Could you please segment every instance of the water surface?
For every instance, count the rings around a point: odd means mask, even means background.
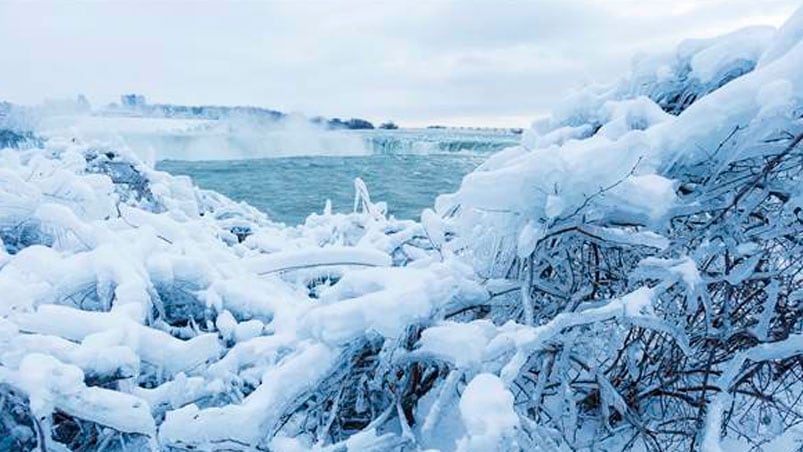
[[[218,191],[235,200],[244,201],[265,212],[274,220],[290,224],[299,224],[309,213],[321,211],[327,199],[331,199],[335,212],[346,212],[352,209],[354,194],[353,178],[360,177],[365,181],[373,201],[386,201],[390,214],[398,218],[418,219],[422,209],[433,206],[436,195],[456,191],[462,177],[484,161],[488,154],[477,153],[429,154],[389,154],[385,153],[365,156],[342,157],[336,156],[314,156],[225,161],[160,161],[156,167],[174,174],[189,175],[200,188]]]

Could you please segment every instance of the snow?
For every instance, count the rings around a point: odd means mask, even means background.
[[[756,26],[746,28],[734,33],[721,37],[713,44],[694,54],[690,62],[691,74],[704,84],[709,84],[725,77],[730,71],[749,72],[751,66],[760,59],[763,53],[773,39],[776,31],[771,27]]]
[[[639,263],[640,270],[646,275],[663,276],[664,272],[675,276],[682,280],[688,288],[693,289],[702,283],[702,278],[694,260],[687,256],[679,259],[662,259],[654,257],[650,257],[646,258]]]
[[[344,265],[355,266],[378,266],[385,267],[391,265],[391,257],[385,253],[368,249],[356,249],[352,247],[329,247],[318,249],[306,249],[274,253],[263,256],[259,256],[249,260],[245,263],[251,271],[261,275],[303,268],[321,266],[340,266]]]
[[[765,51],[761,56],[758,63],[759,68],[765,66],[780,58],[785,55],[803,39],[803,10],[797,9],[790,18],[787,19],[783,25],[777,32],[773,40]]]
[[[221,351],[216,334],[202,334],[186,341],[179,340],[165,332],[144,326],[122,314],[115,312],[97,312],[83,311],[65,306],[51,305],[42,305],[35,312],[12,316],[12,320],[25,332],[60,336],[70,340],[85,341],[93,335],[108,332],[103,342],[107,346],[114,343],[109,339],[126,344],[144,361],[158,366],[170,375],[188,370],[217,358]]]
[[[512,436],[512,430],[518,426],[519,421],[518,416],[513,409],[513,396],[498,377],[491,374],[484,373],[475,376],[466,387],[459,403],[460,414],[467,431],[467,437],[459,441],[457,450],[462,452],[508,450],[501,443],[508,437]],[[511,448],[511,443],[506,446]]]
[[[411,323],[435,316],[453,302],[467,302],[482,295],[466,266],[456,261],[437,264],[436,249],[412,241],[425,233],[418,223],[385,219],[381,203],[372,203],[363,183],[358,213],[313,215],[305,225],[295,229],[273,224],[258,211],[193,187],[188,179],[154,171],[126,150],[99,143],[53,138],[41,149],[0,151],[5,167],[2,173],[8,208],[0,209],[3,245],[0,285],[10,296],[0,303],[3,382],[26,393],[48,417],[53,409],[124,432],[146,435],[148,447],[187,446],[206,448],[221,441],[257,445],[270,440],[265,431],[279,427],[282,415],[333,371],[344,350],[368,331],[394,339]],[[64,374],[64,379],[33,379],[37,368]],[[111,381],[113,390],[83,385],[87,381]],[[408,250],[407,267],[399,267],[392,256]],[[79,405],[90,399],[95,413],[86,413]],[[242,240],[233,236],[234,227],[248,232]],[[416,259],[427,265],[416,269]]]
[[[483,361],[485,349],[490,341],[496,334],[496,327],[489,321],[483,319],[468,323],[446,322],[426,329],[421,335],[419,352],[433,355],[441,359],[446,360],[461,368],[479,367]]]
[[[440,196],[436,202],[436,212],[447,219],[444,228],[455,232],[464,239],[455,243],[456,248],[470,242],[480,261],[492,264],[494,268],[507,268],[510,260],[490,261],[485,257],[498,243],[513,240],[530,224],[555,222],[583,214],[587,218],[608,216],[614,221],[652,226],[660,222],[676,203],[676,186],[662,173],[673,165],[704,161],[710,157],[698,150],[715,148],[736,126],[764,120],[758,105],[779,105],[784,114],[792,111],[803,83],[796,68],[800,66],[803,53],[800,48],[791,48],[785,57],[760,71],[748,72],[697,101],[677,116],[664,114],[655,102],[644,96],[621,99],[615,87],[605,94],[579,93],[565,103],[573,108],[583,108],[582,112],[559,111],[549,120],[543,121],[530,133],[540,137],[569,126],[578,127],[589,124],[600,127],[598,132],[586,138],[562,141],[525,139],[522,148],[506,151],[490,160],[477,171],[466,176],[457,193]],[[732,55],[732,48],[744,49],[745,42],[751,42],[750,53],[753,62],[772,30],[761,29],[744,30],[700,46],[712,53]],[[693,55],[708,55],[695,47]],[[449,213],[459,210],[459,216],[450,218]],[[498,256],[507,259],[513,256]]]
[[[651,289],[643,287],[622,297],[610,301],[602,306],[580,312],[562,313],[544,325],[534,327],[517,325],[509,323],[500,328],[500,333],[490,341],[485,350],[486,356],[497,356],[512,349],[515,353],[500,371],[501,378],[507,383],[511,383],[524,363],[525,358],[535,351],[543,348],[548,341],[565,329],[575,326],[617,319],[637,318],[641,317],[652,318],[650,308],[656,293]]]
[[[801,183],[792,158],[803,96],[800,11],[779,31],[753,27],[718,38],[684,42],[673,53],[636,60],[630,73],[613,86],[582,89],[525,133],[521,144],[495,154],[422,214],[420,223],[386,217],[387,205],[372,199],[366,183],[356,179],[354,212],[312,214],[297,228],[276,224],[256,209],[193,186],[191,180],[156,171],[127,147],[51,129],[40,146],[0,150],[0,365],[0,428],[44,429],[56,450],[58,427],[76,424],[78,447],[92,444],[96,424],[110,437],[151,449],[416,450],[617,449],[627,439],[668,419],[688,417],[688,406],[662,396],[675,385],[703,386],[695,366],[706,367],[716,389],[693,397],[693,424],[679,424],[689,435],[670,446],[685,450],[699,436],[706,451],[723,450],[722,427],[739,428],[740,379],[747,363],[782,361],[803,354],[799,322],[790,321],[800,300],[799,253]],[[209,128],[152,124],[165,134],[217,133]],[[772,396],[787,404],[800,382],[792,382]],[[39,447],[37,435],[19,435],[21,449]]]
[[[154,436],[155,426],[147,402],[131,395],[96,387],[88,387],[84,385],[84,375],[78,367],[64,364],[50,356],[32,352],[24,358],[16,372],[0,365],[0,383],[4,383],[20,389],[29,397],[32,412],[38,417],[47,417],[57,408],[65,413],[125,432],[137,433]]]
[[[322,305],[311,309],[301,320],[301,330],[327,343],[334,344],[344,344],[369,331],[375,331],[386,337],[398,337],[406,325],[431,317],[435,311],[454,298],[459,288],[447,268],[435,266],[426,271],[412,268],[372,269],[352,272],[342,278],[339,283],[321,294]]]
[[[199,409],[194,403],[175,410],[168,411],[159,433],[161,441],[168,445],[218,447],[228,441],[257,445],[266,432],[274,432],[279,421],[278,416],[303,390],[313,386],[328,373],[335,357],[334,351],[321,344],[304,346],[298,354],[289,356],[262,376],[263,383],[240,404],[219,408]]]

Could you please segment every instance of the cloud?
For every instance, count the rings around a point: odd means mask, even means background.
[[[409,124],[466,121],[481,125],[520,120],[546,112],[567,89],[588,80],[606,81],[618,76],[636,52],[667,49],[686,37],[707,37],[756,22],[777,25],[798,6],[794,1],[759,2],[742,0],[682,1],[500,1],[418,1],[406,2],[168,2],[56,2],[0,3],[0,98],[31,104],[48,97],[71,97],[82,91],[95,103],[114,101],[121,92],[140,92],[155,101],[195,104],[248,104],[329,116],[358,116],[376,120],[392,119]]]

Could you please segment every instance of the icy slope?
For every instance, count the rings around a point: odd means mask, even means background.
[[[632,74],[615,87],[568,99],[553,118],[535,125],[522,146],[503,150],[465,179],[457,193],[442,196],[418,223],[386,219],[384,205],[372,201],[364,184],[357,179],[354,213],[334,215],[326,208],[295,229],[278,226],[254,209],[192,186],[189,180],[153,170],[122,148],[60,138],[0,152],[0,345],[0,449],[303,450],[351,451],[418,450],[466,451],[513,450],[727,450],[796,440],[794,427],[803,419],[800,404],[803,309],[803,146],[803,47],[799,12],[782,30],[750,29],[713,40],[683,44],[669,59],[678,63],[673,71],[637,62]]]

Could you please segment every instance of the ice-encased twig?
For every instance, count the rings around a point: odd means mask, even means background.
[[[140,434],[155,438],[156,428],[148,403],[138,397],[117,391],[96,387],[86,387],[83,381],[83,374],[78,367],[64,364],[47,355],[32,353],[25,358],[17,371],[0,366],[0,383],[7,384],[27,394],[30,400],[32,410],[36,416],[49,416],[55,408],[72,416],[112,428],[120,432]]]
[[[262,384],[239,404],[202,409],[194,405],[189,405],[166,413],[166,417],[159,430],[160,439],[164,445],[207,447],[226,447],[247,449],[259,445],[274,433],[281,418],[295,401],[305,392],[313,390],[318,382],[331,372],[331,366],[337,362],[338,352],[322,344],[307,344],[297,353],[287,357],[262,375]]]
[[[773,360],[779,360],[803,354],[803,334],[795,334],[782,341],[767,343],[763,343],[739,353],[726,363],[721,375],[715,382],[720,391],[707,406],[705,425],[701,447],[704,452],[722,452],[723,450],[720,444],[720,433],[722,428],[723,414],[732,399],[732,387],[744,365],[747,361],[756,363]]]
[[[96,312],[84,311],[64,306],[52,305],[41,305],[34,313],[20,314],[14,318],[21,331],[54,335],[76,341],[80,341],[93,334],[116,329],[124,334],[123,342],[138,354],[142,360],[156,366],[169,375],[190,370],[200,365],[218,358],[222,350],[216,334],[202,334],[186,341],[175,338],[169,334],[138,323],[120,314],[112,312]]]

